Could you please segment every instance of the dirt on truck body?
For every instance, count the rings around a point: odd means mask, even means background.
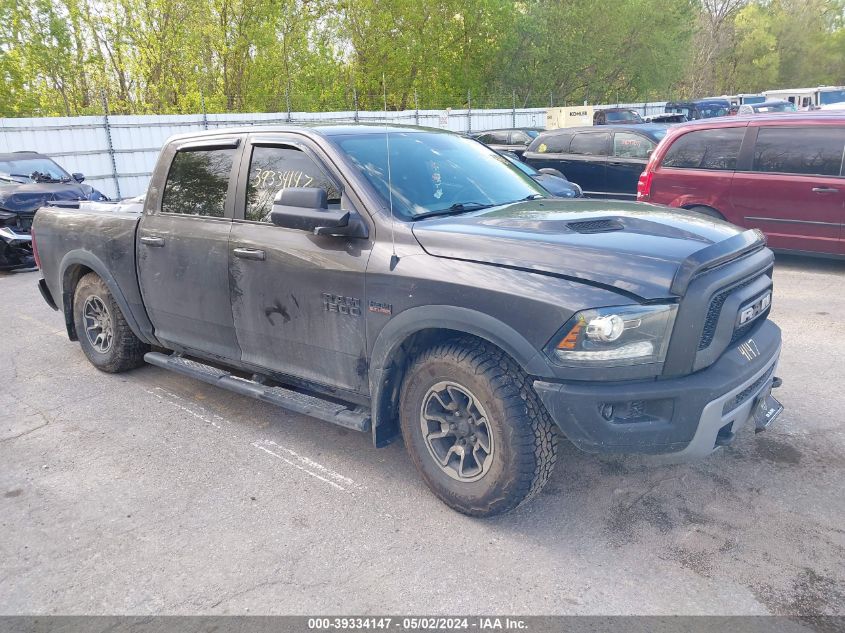
[[[434,494],[457,511],[480,517],[508,511],[536,494],[548,480],[562,437],[586,451],[668,454],[684,459],[703,457],[734,440],[737,429],[748,423],[766,428],[782,409],[771,395],[781,343],[780,329],[770,320],[773,257],[761,235],[699,214],[644,204],[555,198],[496,152],[459,135],[420,128],[338,125],[312,128],[275,127],[224,130],[172,137],[163,148],[140,213],[42,207],[35,219],[36,246],[43,277],[39,282],[45,301],[63,313],[69,338],[79,341],[89,361],[106,372],[125,371],[146,362],[249,396],[372,435],[376,447],[403,438],[415,466]]]

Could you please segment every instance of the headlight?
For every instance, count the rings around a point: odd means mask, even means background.
[[[559,364],[566,366],[593,367],[610,367],[640,364],[663,363],[677,310],[677,304],[662,305],[634,305],[591,309],[576,313],[561,330],[562,335],[557,337],[550,350],[553,359]]]

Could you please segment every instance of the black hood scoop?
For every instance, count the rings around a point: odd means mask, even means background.
[[[575,232],[585,234],[605,233],[622,230],[624,229],[624,225],[616,219],[596,219],[593,220],[570,222],[566,224],[567,228]]]

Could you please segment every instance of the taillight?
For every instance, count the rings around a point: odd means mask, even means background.
[[[34,226],[31,226],[30,229],[31,241],[35,263],[37,268],[41,269],[41,264],[36,243]]]
[[[654,172],[647,167],[645,171],[643,171],[639,177],[637,187],[637,200],[642,201],[649,200],[651,193],[651,189]]]

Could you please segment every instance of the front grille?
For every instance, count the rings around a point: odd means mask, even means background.
[[[567,227],[576,232],[585,234],[600,233],[622,230],[624,227],[619,221],[610,219],[598,219],[596,220],[587,220],[567,223]]]
[[[774,364],[770,369],[751,384],[751,385],[739,393],[732,399],[725,403],[723,407],[723,416],[738,408],[762,387],[772,376],[774,369]]]
[[[713,341],[719,321],[723,305],[729,296],[734,292],[751,284],[763,275],[758,275],[742,281],[718,292],[711,300],[705,320],[704,326],[698,348],[698,352],[708,348]],[[734,336],[741,337],[743,334],[739,332],[743,330],[747,331],[752,326],[763,319],[765,316],[764,314],[753,322],[743,326],[735,331]]]
[[[763,322],[768,317],[769,311],[768,309],[766,312],[762,313],[754,320],[739,327],[734,332],[730,344],[736,343],[742,339],[757,325]]]

